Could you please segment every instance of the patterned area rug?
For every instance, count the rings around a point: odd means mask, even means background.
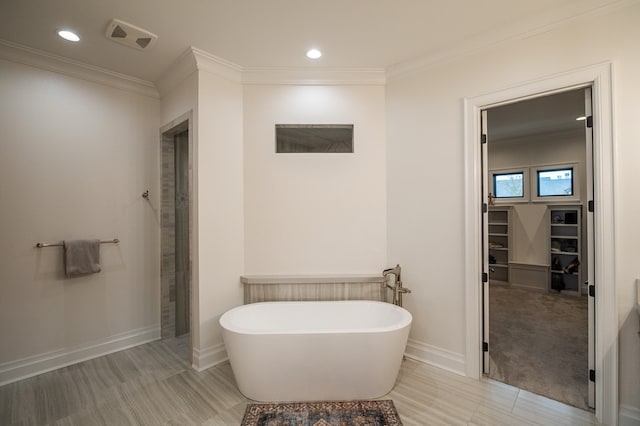
[[[285,403],[248,404],[241,426],[367,426],[402,425],[392,400],[377,400],[374,401],[309,402]]]

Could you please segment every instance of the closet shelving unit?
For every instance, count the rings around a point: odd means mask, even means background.
[[[549,206],[550,220],[550,268],[549,291],[556,292],[578,296],[582,294],[582,273],[583,269],[581,251],[582,246],[581,211],[581,206]]]
[[[509,285],[509,261],[511,260],[510,251],[510,220],[511,212],[510,207],[502,207],[490,206],[488,214],[488,236],[489,258],[489,284]]]

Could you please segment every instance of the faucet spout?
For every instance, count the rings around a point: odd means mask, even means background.
[[[383,276],[385,277],[388,275],[392,274],[396,276],[396,280],[400,280],[401,268],[399,264],[397,264],[396,267],[383,270]]]

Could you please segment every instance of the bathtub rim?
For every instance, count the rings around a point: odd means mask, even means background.
[[[228,310],[222,314],[218,322],[224,331],[244,335],[293,335],[314,334],[318,335],[327,334],[371,334],[397,331],[411,326],[413,318],[411,313],[405,308],[386,302],[370,300],[339,300],[337,301],[274,301],[251,303],[237,306]],[[270,305],[302,305],[304,304],[358,304],[385,305],[385,309],[390,309],[398,312],[402,315],[401,320],[385,327],[363,328],[330,328],[308,329],[282,330],[261,330],[257,331],[253,329],[238,327],[228,323],[231,322],[225,317],[229,314],[259,306]]]

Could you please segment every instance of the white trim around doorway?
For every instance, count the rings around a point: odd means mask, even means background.
[[[596,400],[596,418],[603,424],[618,425],[618,335],[615,281],[614,190],[614,151],[612,109],[612,64],[607,62],[540,79],[517,86],[464,100],[465,140],[464,144],[465,168],[465,265],[466,349],[465,363],[467,376],[481,379],[482,351],[482,291],[481,282],[482,266],[481,185],[482,179],[479,111],[486,108],[573,89],[591,86],[593,95],[594,137],[594,240],[598,242],[595,247],[595,281],[597,292],[595,300],[597,319],[595,327],[596,343]]]

